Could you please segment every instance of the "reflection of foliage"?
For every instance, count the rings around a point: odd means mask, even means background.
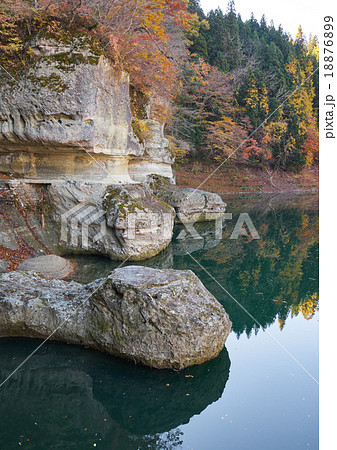
[[[292,313],[296,315],[300,312],[302,313],[303,317],[307,320],[311,319],[314,316],[315,312],[319,310],[318,304],[319,298],[318,299],[318,294],[317,292],[315,293],[310,295],[305,299],[300,302],[300,304],[292,306]]]
[[[162,450],[171,450],[181,448],[183,442],[181,438],[183,434],[178,427],[178,429],[170,431],[161,435],[158,434],[154,435],[147,435],[140,437],[136,435],[137,450],[149,449]]]
[[[318,280],[318,259],[317,212],[309,209],[302,210],[295,207],[284,209],[272,209],[267,212],[257,210],[248,212],[262,239],[249,242],[242,237],[237,240],[229,240],[228,236],[216,247],[199,255],[195,254],[196,259],[238,300],[263,327],[267,327],[278,319],[282,328],[289,314],[297,314],[301,312],[306,319],[310,319],[318,308],[317,284]],[[233,323],[233,331],[239,335],[244,332],[249,336],[253,329],[257,331],[259,327],[234,301],[227,297],[222,289],[197,267],[192,268],[218,300],[223,304]],[[180,262],[176,266],[183,266]],[[185,267],[188,262],[184,261]]]

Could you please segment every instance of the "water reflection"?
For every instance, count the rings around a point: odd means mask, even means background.
[[[238,307],[224,292],[193,260],[187,253],[191,253],[257,320],[264,328],[278,320],[281,329],[289,315],[302,314],[305,319],[310,319],[318,308],[318,223],[317,196],[298,196],[290,199],[283,196],[266,198],[233,197],[225,199],[228,206],[227,211],[233,213],[233,220],[224,223],[224,236],[221,241],[217,240],[213,223],[196,224],[195,228],[203,239],[196,240],[189,237],[185,240],[174,239],[169,247],[154,258],[138,264],[161,268],[192,269],[202,280],[206,286],[225,307],[233,324],[233,330],[238,336],[245,331],[248,335],[259,330],[259,325]],[[75,277],[78,281],[87,282],[101,276],[105,276],[118,264],[105,259],[87,259],[83,267],[81,259],[77,259],[78,267]],[[261,238],[259,241],[241,236],[236,240],[229,239],[240,212],[248,212]],[[175,230],[175,239],[183,228],[178,226]]]
[[[29,448],[85,448],[99,442],[105,442],[105,448],[172,448],[180,443],[180,430],[170,431],[182,424],[188,423],[192,416],[201,412],[209,405],[220,398],[224,390],[229,374],[230,361],[226,348],[215,360],[179,372],[154,370],[119,360],[94,351],[64,344],[47,342],[6,384],[0,391],[0,409],[1,419],[0,430],[1,442],[6,444],[6,449],[17,448],[19,442],[29,443]],[[0,339],[0,379],[4,379],[38,345],[39,341],[18,339]]]
[[[237,240],[228,240],[228,233],[219,245],[214,249],[194,256],[257,320],[264,328],[278,320],[281,329],[284,325],[287,317],[301,313],[305,319],[310,319],[318,308],[318,217],[317,210],[309,206],[284,204],[277,206],[264,203],[259,208],[250,209],[250,215],[260,235],[260,241],[242,237]],[[252,331],[257,332],[259,325],[247,314],[243,314],[241,308],[223,292],[224,291],[193,263],[189,266],[200,276],[209,289],[224,305],[233,323],[233,331],[239,335],[245,331],[249,336]],[[187,263],[185,258],[175,262],[177,267]]]
[[[254,342],[241,339],[237,344],[238,352],[231,355],[233,366],[231,383],[226,386],[229,375],[230,361],[226,349],[214,360],[181,372],[159,371],[139,366],[86,349],[58,343],[47,342],[0,390],[0,447],[9,450],[20,446],[35,449],[72,449],[97,448],[122,450],[151,449],[177,449],[186,446],[188,431],[183,435],[179,426],[188,422],[193,415],[204,413],[189,424],[194,434],[196,423],[203,426],[199,436],[207,436],[207,444],[203,448],[223,448],[228,441],[236,448],[248,448],[247,444],[239,447],[241,435],[244,442],[257,442],[258,448],[273,448],[275,435],[280,436],[279,448],[301,448],[300,425],[305,444],[314,442],[315,424],[307,413],[314,409],[308,398],[313,386],[305,393],[305,383],[301,377],[281,378],[294,370],[293,363],[269,379],[270,365],[277,367],[281,364],[278,353],[272,360],[265,361],[254,354],[252,360],[257,357],[260,371],[246,360]],[[265,327],[278,320],[280,328],[284,327],[288,316],[298,314],[308,321],[318,308],[318,216],[314,197],[300,197],[295,200],[234,198],[226,200],[234,220],[226,225],[223,239],[219,243],[215,238],[213,224],[198,225],[198,232],[206,238],[202,246],[191,241],[181,244],[174,241],[168,249],[156,257],[142,264],[158,267],[191,268],[224,306],[230,316],[235,334],[258,332],[258,325],[205,274],[186,252],[190,253]],[[37,345],[36,340],[0,339],[0,380],[4,379]],[[119,264],[103,258],[78,257],[77,281],[87,282],[106,275]],[[242,237],[235,241],[229,239],[239,212],[248,212],[261,237],[261,241],[252,241]],[[214,421],[216,405],[205,411],[206,407],[221,397],[226,387],[225,394],[219,402],[222,416],[228,409],[238,419],[226,427],[222,420]],[[305,362],[305,354],[298,350],[295,355]],[[262,354],[270,348],[260,340]],[[210,428],[219,436],[208,435]],[[240,407],[240,399],[246,402]],[[286,432],[279,434],[280,427]]]

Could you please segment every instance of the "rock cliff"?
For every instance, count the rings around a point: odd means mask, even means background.
[[[164,135],[164,125],[151,117],[151,100],[144,97],[135,109],[134,93],[130,86],[128,73],[115,70],[111,61],[95,52],[82,35],[65,42],[39,38],[30,43],[36,62],[16,81],[9,76],[0,82],[0,173],[20,181],[46,185],[42,197],[42,229],[51,217],[50,247],[56,252],[99,254],[118,260],[142,260],[156,255],[168,245],[172,237],[175,212],[177,221],[188,222],[215,219],[225,211],[225,205],[218,195],[196,190],[184,190],[174,186],[175,181],[172,169],[173,159],[169,147],[169,142]],[[10,270],[2,265],[0,270]],[[30,256],[35,256],[30,249]]]
[[[82,180],[91,181],[97,180],[109,183],[144,181],[147,174],[154,173],[161,174],[172,179],[172,158],[168,148],[168,142],[164,137],[162,125],[146,116],[144,121],[148,130],[147,137],[143,139],[136,136],[133,127],[133,118],[131,112],[128,73],[116,71],[109,60],[96,54],[77,37],[69,44],[43,39],[35,40],[31,45],[33,51],[38,57],[37,62],[17,82],[9,77],[0,83],[0,171],[17,177],[45,182],[60,179]]]

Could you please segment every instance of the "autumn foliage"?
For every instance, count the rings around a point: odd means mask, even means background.
[[[268,166],[274,169],[299,171],[305,167],[318,161],[318,38],[310,36],[307,42],[300,26],[294,41],[280,26],[277,30],[272,23],[268,26],[264,15],[259,23],[253,16],[245,22],[236,14],[233,0],[229,1],[226,14],[218,8],[205,15],[201,8],[199,0],[189,0],[189,10],[193,16],[191,20],[192,31],[186,33],[191,54],[186,75],[190,77],[183,87],[177,103],[178,114],[174,132],[178,139],[188,139],[192,144],[191,158],[222,162],[231,154],[231,161],[256,166]],[[206,68],[206,73],[204,69],[200,78],[200,68]]]
[[[307,41],[300,27],[295,39],[272,23],[268,26],[264,15],[259,23],[253,16],[245,22],[236,14],[234,1],[230,0],[225,14],[219,8],[205,15],[198,0],[2,0],[0,7],[0,64],[5,72],[15,78],[37,58],[30,46],[32,39],[38,36],[68,41],[75,36],[85,36],[96,55],[104,55],[112,61],[117,71],[128,71],[131,82],[131,100],[134,116],[134,127],[140,136],[145,134],[142,109],[151,97],[151,113],[159,120],[166,123],[173,153],[185,158],[221,163],[228,158],[237,163],[298,171],[318,161],[318,39],[312,36]]]
[[[82,32],[91,37],[100,50],[113,61],[117,69],[128,71],[134,86],[141,91],[150,95],[159,94],[164,97],[171,95],[176,82],[177,72],[176,64],[169,51],[169,44],[170,36],[167,30],[168,23],[172,23],[177,27],[186,27],[189,15],[186,10],[186,6],[183,0],[25,0],[4,0],[0,5],[1,47],[1,62],[11,69],[9,58],[13,57],[23,63],[24,44],[36,35],[45,35],[62,39],[67,39],[76,32]],[[16,68],[21,69],[24,64],[17,64]]]

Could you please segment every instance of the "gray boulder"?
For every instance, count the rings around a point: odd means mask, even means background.
[[[7,261],[1,259],[0,262],[0,273],[3,272],[5,272],[7,267],[7,263],[8,265]]]
[[[59,256],[50,254],[27,259],[18,266],[18,270],[25,271],[32,271],[37,272],[47,277],[56,278],[60,278],[60,279],[68,277],[75,269],[75,264],[68,260]]]
[[[87,254],[99,254],[107,256],[115,260],[143,260],[156,255],[168,245],[172,238],[174,221],[174,210],[154,196],[148,186],[139,184],[115,185],[108,186],[98,183],[72,182],[52,183],[45,198],[51,207],[51,214],[59,229],[60,240],[59,245],[60,250],[66,253]]]
[[[113,229],[117,238],[121,245],[123,251],[121,259],[125,259],[125,255],[133,260],[140,260],[147,259],[160,253],[171,241],[173,233],[174,219],[175,214],[173,208],[156,198],[147,185],[130,185],[126,186],[110,186],[107,190],[105,195],[103,204],[106,211],[107,219],[107,226]]]
[[[93,289],[77,283],[45,278],[40,274],[33,272],[23,272],[19,271],[5,273],[0,276],[0,337],[15,336],[45,338],[51,335],[51,340],[57,340],[76,344],[85,343],[85,333],[86,325],[90,319],[90,308],[88,299]]]
[[[176,215],[176,222],[181,223],[198,222],[215,220],[223,215],[226,209],[226,205],[218,194],[206,192],[201,190],[190,188],[180,188],[177,186],[172,184],[168,178],[154,175],[148,178],[151,187],[155,195],[175,209]]]
[[[86,285],[58,280],[49,280],[33,272],[11,272],[2,275],[0,279],[0,337],[15,336],[45,338],[83,345],[132,360],[156,368],[169,368],[180,369],[207,361],[217,356],[223,347],[231,328],[231,323],[226,312],[191,271],[162,270],[133,266],[114,270],[107,278]]]

